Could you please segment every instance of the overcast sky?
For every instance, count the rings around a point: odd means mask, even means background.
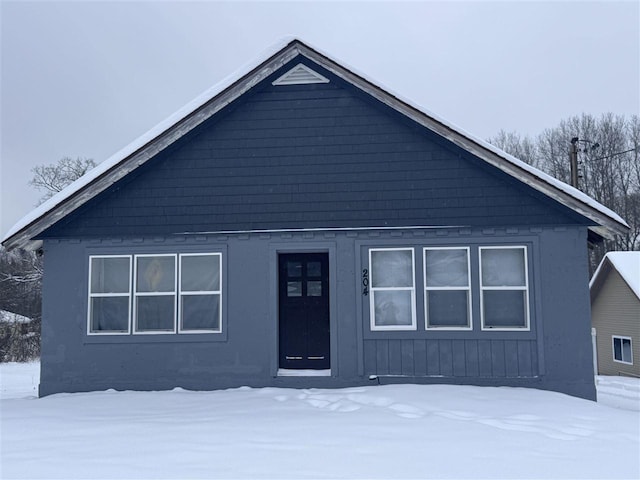
[[[0,0],[1,68],[0,235],[32,209],[41,195],[28,185],[33,165],[52,163],[65,156],[93,158],[100,163],[224,77],[238,69],[284,35],[293,34],[407,98],[481,138],[493,136],[501,129],[534,135],[568,117],[584,112],[596,115],[606,112],[625,115],[640,114],[640,1],[563,2],[397,2],[29,2]]]

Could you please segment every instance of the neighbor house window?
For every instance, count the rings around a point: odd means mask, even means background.
[[[471,329],[471,301],[469,247],[442,247],[440,248],[424,248],[424,271],[426,328],[453,329]]]
[[[179,307],[179,331],[187,333],[210,332],[221,332],[221,254],[180,254]]]
[[[613,336],[613,357],[614,361],[618,362],[633,365],[632,344],[632,339],[629,337],[623,337]]]
[[[415,281],[414,250],[410,248],[369,249],[369,261],[371,278],[370,299],[370,321],[372,330],[416,330],[415,293]]]
[[[88,314],[88,334],[95,334],[107,333],[112,334],[126,334],[130,332],[131,291],[131,256],[90,256],[89,261],[89,291]]]
[[[526,246],[510,246],[508,247],[479,247],[480,265],[481,311],[483,329],[529,329],[529,302]]]

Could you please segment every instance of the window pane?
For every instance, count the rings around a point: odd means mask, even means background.
[[[622,348],[621,339],[619,338],[614,338],[613,340],[614,352],[614,359],[620,361],[622,361]]]
[[[520,248],[514,248],[512,249],[481,249],[482,269],[482,282],[483,286],[525,286],[525,270],[524,249]]]
[[[192,256],[181,256],[181,291],[220,291],[220,264],[218,255],[198,255]]]
[[[622,359],[623,361],[628,363],[632,363],[631,341],[631,340],[627,339],[623,339],[622,342]]]
[[[297,261],[288,261],[287,264],[287,276],[290,277],[300,277],[302,274],[302,263]]]
[[[161,296],[141,296],[136,298],[136,323],[138,331],[169,330],[173,332],[174,328],[175,295],[163,295]]]
[[[302,282],[298,281],[294,281],[296,282],[287,282],[287,296],[290,297],[298,297],[302,296]]]
[[[128,293],[130,281],[130,258],[114,257],[116,258],[91,258],[91,293]]]
[[[459,249],[451,250],[448,249],[444,250],[425,250],[426,285],[430,287],[443,286],[468,286],[468,265],[467,250],[463,249]]]
[[[129,296],[123,296],[121,297],[97,297],[91,298],[90,323],[90,328],[91,332],[128,332],[129,304]]]
[[[321,275],[321,262],[308,262],[307,265],[307,276],[312,277],[320,277]]]
[[[311,296],[313,297],[318,296],[322,296],[322,281],[308,281],[307,284],[307,296]]]
[[[156,257],[137,257],[137,275],[136,292],[173,292],[175,289],[175,258],[171,256]]]
[[[497,291],[485,290],[483,294],[484,323],[485,327],[526,327],[525,295],[525,291],[501,290]]]
[[[469,325],[468,304],[468,292],[464,290],[457,290],[451,291],[440,290],[436,291],[427,291],[427,307],[428,323],[430,327],[466,327]]]
[[[183,330],[220,330],[219,309],[220,295],[216,294],[214,295],[188,295],[182,296],[182,310],[181,314]]]
[[[371,251],[371,263],[372,287],[413,287],[413,259],[411,250],[390,250],[386,251]]]
[[[375,326],[400,325],[412,325],[412,298],[411,291],[375,291],[371,293],[374,297],[375,321]]]

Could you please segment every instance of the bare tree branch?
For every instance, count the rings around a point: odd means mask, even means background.
[[[608,113],[598,118],[587,114],[572,117],[561,121],[557,127],[546,129],[533,140],[521,136],[515,132],[507,133],[502,131],[488,141],[526,162],[539,168],[562,181],[569,183],[570,175],[568,151],[572,137],[577,137],[581,140],[579,158],[580,187],[584,192],[622,216],[631,227],[627,235],[619,236],[613,241],[607,240],[592,254],[592,267],[599,262],[606,251],[615,250],[640,250],[640,118],[634,115],[629,119]],[[597,142],[598,148],[592,148]]]
[[[96,166],[96,163],[91,159],[78,157],[74,159],[70,157],[64,157],[56,163],[47,165],[38,165],[32,169],[33,177],[28,184],[45,193],[38,203],[42,203],[55,194]]]

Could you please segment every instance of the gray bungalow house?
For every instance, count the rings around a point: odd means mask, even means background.
[[[292,39],[205,94],[22,219],[3,239],[4,246],[41,249],[45,261],[40,395],[104,389],[213,389],[238,386],[331,387],[399,382],[536,387],[594,399],[587,252],[588,244],[629,228],[621,218],[587,196],[458,129],[297,39]]]

